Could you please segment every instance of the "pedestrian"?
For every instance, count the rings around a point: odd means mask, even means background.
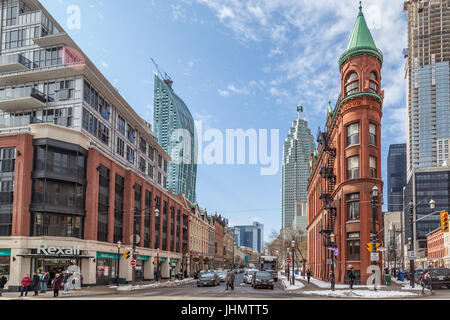
[[[5,286],[8,280],[7,279],[1,272],[0,275],[0,297],[1,297]]]
[[[68,273],[70,272],[65,271],[62,278],[62,281],[64,285],[64,289],[63,293],[66,294],[68,293],[68,290],[69,280],[72,275],[72,274]]]
[[[34,291],[34,296],[38,296],[39,289],[40,285],[40,280],[39,276],[35,271],[33,274],[31,285]]]
[[[45,271],[41,278],[41,283],[40,281],[41,289],[41,293],[46,293],[48,285],[48,281],[50,280],[50,276],[48,272],[49,271]]]
[[[308,269],[306,274],[307,276],[308,284],[310,284],[311,274],[311,270]]]
[[[53,278],[52,286],[54,293],[54,297],[58,297],[59,295],[59,291],[64,284],[63,283],[61,279],[59,274],[56,274],[54,280]]]
[[[226,290],[230,289],[229,288],[229,287],[233,290],[234,290],[235,274],[230,270],[228,270],[226,277]]]
[[[432,280],[428,270],[425,270],[422,274],[421,278],[422,294],[425,294],[425,288],[427,288],[430,290],[431,294],[433,294],[432,289]]]
[[[348,275],[347,273],[349,281],[350,289],[353,289],[353,287],[355,279],[355,275],[353,269],[353,268],[350,264],[349,268]]]
[[[25,292],[25,296],[27,296],[29,288],[29,287],[31,284],[31,279],[29,274],[25,274],[27,275],[22,279],[21,283],[20,294],[21,292],[20,297],[23,297],[24,292]]]

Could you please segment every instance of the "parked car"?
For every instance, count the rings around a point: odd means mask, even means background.
[[[219,271],[221,270],[217,271],[217,273],[221,282],[225,282],[226,281],[226,277],[227,273],[224,271]]]
[[[256,269],[249,269],[245,272],[243,282],[247,284],[251,284],[252,283],[252,279],[255,273],[259,271]]]
[[[207,273],[203,273],[199,274],[199,277],[197,283],[197,287],[206,286],[215,286],[220,285],[220,279],[218,274],[214,272],[205,272]]]
[[[274,282],[273,277],[271,273],[266,271],[259,271],[253,276],[252,281],[252,287],[256,289],[256,288],[261,287],[265,287],[269,288],[274,289]]]
[[[446,286],[449,290],[450,288],[450,269],[446,268],[432,268],[424,270],[426,271],[428,270],[431,277],[432,283],[433,288],[439,288],[443,286]],[[416,275],[415,279],[416,283],[421,284],[421,277],[423,272],[421,272]]]

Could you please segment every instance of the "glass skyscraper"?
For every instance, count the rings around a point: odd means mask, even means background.
[[[253,225],[245,226],[237,226],[230,228],[233,232],[234,236],[234,242],[239,246],[252,248],[255,251],[262,253],[264,249],[264,225],[258,222],[254,222]]]
[[[307,186],[309,174],[309,169],[310,155],[314,152],[315,148],[314,138],[309,128],[306,120],[302,119],[303,108],[301,106],[297,108],[298,114],[298,119],[294,121],[284,144],[282,170],[281,193],[281,229],[292,227],[296,213],[296,205],[299,201],[307,203]]]
[[[406,184],[406,144],[394,144],[390,145],[387,163],[388,192],[388,211],[391,212],[403,211],[403,189]]]
[[[184,102],[174,91],[172,87],[173,82],[170,80],[163,80],[155,73],[154,86],[154,133],[159,143],[168,154],[172,157],[172,161],[168,163],[167,178],[167,188],[174,191],[175,194],[184,194],[192,203],[196,202],[196,195],[197,153],[195,140],[196,136],[195,124],[192,115]]]
[[[449,66],[450,56],[450,35],[448,31],[450,27],[450,5],[449,1],[423,0],[407,0],[404,7],[408,12],[408,50],[405,50],[407,87],[408,125],[408,175],[410,176],[413,169],[418,168],[436,167],[443,164],[444,159],[439,157],[437,141],[450,138],[450,70]]]

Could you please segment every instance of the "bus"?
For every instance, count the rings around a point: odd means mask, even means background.
[[[263,271],[268,271],[272,273],[273,275],[273,279],[278,282],[278,257],[274,256],[261,256],[260,259],[260,270]]]

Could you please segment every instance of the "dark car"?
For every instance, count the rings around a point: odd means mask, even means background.
[[[450,269],[446,268],[430,268],[432,269],[427,269],[424,271],[429,271],[430,276],[432,281],[432,284],[433,288],[439,288],[443,286],[445,286],[450,289]],[[417,275],[415,279],[417,283],[421,284],[421,279],[422,273],[421,273]]]
[[[210,272],[206,273],[200,273],[197,282],[197,287],[204,286],[215,286],[220,285],[220,279],[217,273],[213,272]]]
[[[274,282],[273,277],[271,273],[266,271],[259,271],[253,276],[252,281],[252,287],[256,289],[258,287],[264,287],[274,289]]]

